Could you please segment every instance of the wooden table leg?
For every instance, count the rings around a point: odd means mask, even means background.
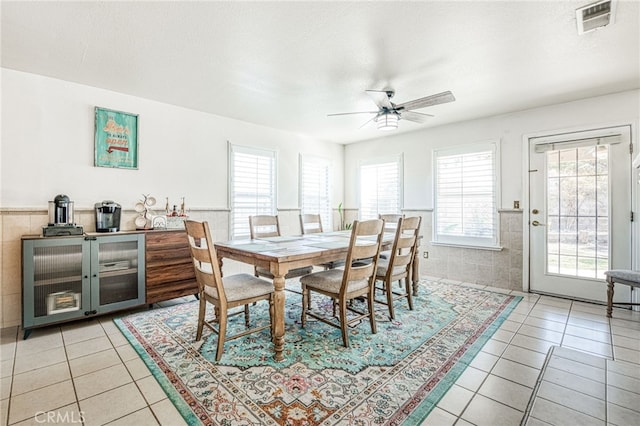
[[[285,294],[284,290],[285,286],[285,282],[284,275],[276,276],[274,275],[274,279],[273,279],[275,291],[274,298],[274,330],[273,339],[275,354],[275,361],[279,362],[284,360],[283,352],[284,346],[284,320],[285,298]]]

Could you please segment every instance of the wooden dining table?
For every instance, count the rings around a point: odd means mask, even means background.
[[[284,344],[285,292],[285,276],[291,269],[316,265],[328,262],[346,259],[351,233],[349,230],[310,234],[298,236],[280,236],[249,240],[235,240],[214,243],[221,267],[225,258],[268,269],[272,273],[275,291],[274,302],[274,326],[273,341],[276,361],[284,360],[283,352]],[[414,261],[412,277],[413,283],[413,293],[417,294],[418,283],[417,262]],[[393,233],[385,233],[383,239],[383,248],[387,249],[391,247],[394,237]]]

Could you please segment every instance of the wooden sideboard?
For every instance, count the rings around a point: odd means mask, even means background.
[[[154,230],[145,232],[146,238],[146,252],[145,256],[146,270],[146,303],[150,304],[174,298],[198,294],[198,288],[189,249],[186,230]]]

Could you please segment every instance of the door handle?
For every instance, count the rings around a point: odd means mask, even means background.
[[[538,222],[540,221],[535,220],[530,223],[534,226],[545,226],[545,224]]]

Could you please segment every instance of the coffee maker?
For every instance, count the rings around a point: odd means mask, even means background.
[[[109,200],[106,200],[95,204],[96,218],[96,232],[118,232],[120,226],[121,206],[113,201]]]
[[[49,218],[47,226],[43,227],[43,237],[57,236],[83,235],[83,227],[74,223],[74,202],[70,200],[68,196],[60,194],[55,197],[53,201],[49,201],[48,206],[48,214]]]

